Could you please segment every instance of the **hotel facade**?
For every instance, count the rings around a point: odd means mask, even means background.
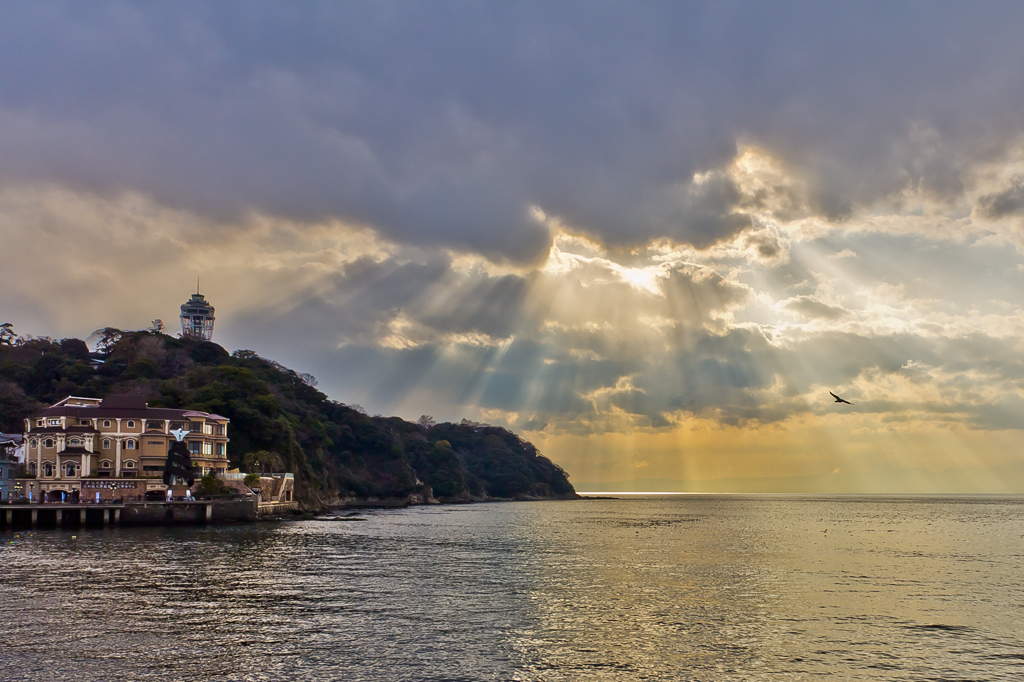
[[[183,429],[196,477],[209,473],[223,473],[227,471],[228,418],[201,411],[149,407],[143,395],[112,395],[103,399],[68,397],[25,420],[24,447],[27,478],[19,480],[21,494],[34,500],[105,499],[164,495],[168,487],[162,480],[170,444],[176,439],[171,431]]]

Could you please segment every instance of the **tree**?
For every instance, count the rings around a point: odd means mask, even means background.
[[[93,342],[98,352],[105,353],[111,351],[121,338],[123,334],[121,330],[111,327],[98,329],[91,334],[87,340]]]
[[[153,333],[163,333],[165,330],[165,326],[162,320],[158,318],[153,320],[151,325],[146,331]]]
[[[200,483],[201,490],[203,494],[209,496],[226,494],[231,492],[224,482],[212,474],[209,473],[202,476]]]
[[[432,416],[426,415],[421,415],[421,417],[415,422],[419,425],[426,428],[430,428],[436,425],[436,421]]]
[[[9,346],[14,345],[18,337],[16,333],[14,332],[12,323],[8,322],[0,324],[0,345],[5,345]]]
[[[311,387],[317,387],[318,383],[317,379],[311,374],[307,373],[303,373],[298,375],[301,380],[307,385]]]
[[[257,468],[259,472],[264,472],[269,468],[272,472],[275,468],[279,469],[283,467],[283,462],[281,458],[277,453],[266,450],[259,450],[245,453],[241,461],[243,468],[247,469],[250,473],[254,473]]]

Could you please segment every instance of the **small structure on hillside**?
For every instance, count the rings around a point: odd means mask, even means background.
[[[197,281],[197,292],[191,296],[190,300],[181,305],[181,319],[182,336],[203,341],[211,341],[215,322],[215,309],[199,291],[198,280]]]

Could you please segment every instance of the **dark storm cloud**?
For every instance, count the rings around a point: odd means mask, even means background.
[[[693,184],[693,173],[721,168],[735,153],[737,140],[760,143],[811,179],[810,206],[827,216],[842,217],[856,205],[913,186],[946,198],[962,191],[971,162],[993,156],[1024,121],[1024,43],[1018,39],[1024,11],[1020,5],[911,2],[895,4],[747,3],[345,3],[21,3],[0,8],[0,180],[54,182],[104,192],[140,190],[167,204],[231,217],[253,209],[307,220],[330,216],[369,223],[397,240],[458,246],[522,259],[542,253],[548,235],[528,218],[531,204],[614,243],[626,243],[663,235],[703,245],[743,228],[735,188],[720,177]],[[1016,204],[992,200],[992,212]]]

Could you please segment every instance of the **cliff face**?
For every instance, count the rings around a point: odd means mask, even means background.
[[[332,400],[315,388],[315,381],[246,350],[230,354],[217,344],[173,338],[159,333],[106,330],[101,353],[90,355],[84,341],[36,339],[0,346],[0,431],[21,433],[25,416],[68,395],[103,397],[111,393],[143,393],[151,406],[195,409],[224,415],[231,420],[229,458],[232,468],[295,471],[297,496],[307,506],[315,507],[337,498],[426,498],[430,488],[439,501],[552,498],[576,495],[565,471],[538,453],[534,446],[505,429],[472,423],[414,424],[398,418],[370,417],[358,409]]]

